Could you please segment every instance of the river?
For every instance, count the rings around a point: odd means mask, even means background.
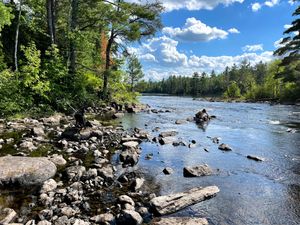
[[[300,224],[300,106],[277,105],[271,106],[267,104],[210,102],[196,101],[190,98],[163,96],[142,96],[140,102],[150,105],[153,109],[171,110],[171,113],[148,113],[128,114],[122,120],[124,128],[142,128],[150,132],[153,137],[166,130],[174,130],[178,131],[177,137],[188,142],[194,139],[197,143],[195,148],[189,148],[184,146],[174,147],[170,145],[163,146],[150,142],[141,143],[142,155],[136,169],[142,172],[146,178],[149,186],[153,186],[156,193],[163,195],[186,190],[194,187],[216,185],[220,188],[220,193],[214,198],[187,208],[173,215],[176,216],[185,216],[206,217],[211,224],[264,224],[293,225]],[[206,128],[200,128],[193,122],[178,125],[174,124],[177,119],[185,119],[192,116],[202,108],[206,108],[210,115],[214,115],[218,118],[211,121]],[[183,178],[183,166],[191,166],[207,164],[216,172],[212,176],[193,178]],[[224,152],[218,149],[218,144],[213,143],[210,137],[221,137],[221,143],[225,143],[231,146],[234,151]],[[258,162],[247,159],[246,155],[252,155],[263,157],[266,161]],[[162,170],[166,167],[173,167],[174,173],[170,175],[163,175]],[[146,154],[153,154],[153,159],[145,160]],[[162,129],[159,131],[152,131],[157,127]],[[288,128],[293,132],[287,132]],[[204,151],[205,147],[209,152]]]

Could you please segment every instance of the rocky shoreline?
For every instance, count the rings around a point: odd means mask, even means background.
[[[124,112],[116,111],[112,106],[99,109],[88,109],[87,117],[92,126],[85,128],[77,128],[73,117],[59,114],[47,118],[35,119],[24,119],[12,121],[0,120],[0,127],[0,167],[0,202],[4,202],[3,206],[0,205],[0,224],[7,224],[46,225],[50,224],[61,225],[115,224],[120,225],[143,224],[208,224],[207,220],[198,218],[155,218],[156,216],[170,214],[191,205],[215,196],[220,190],[215,186],[203,188],[201,187],[172,195],[156,197],[155,193],[147,185],[144,178],[132,169],[138,162],[141,151],[139,144],[144,141],[150,141],[151,137],[146,131],[137,128],[128,132],[117,123],[112,126],[103,121],[94,119],[107,117],[116,118],[122,117]],[[21,209],[17,206],[9,208],[5,206],[5,198],[1,194],[8,190],[24,190],[26,186],[31,191],[30,196],[31,200]],[[143,107],[127,107],[126,111],[132,113],[143,111],[154,113],[160,113],[156,110]],[[162,133],[158,141],[167,142],[167,138],[177,134]]]

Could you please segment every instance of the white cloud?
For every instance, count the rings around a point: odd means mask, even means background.
[[[284,24],[284,29],[288,29],[292,27],[292,25],[286,24],[285,26]]]
[[[261,4],[256,2],[257,3],[254,3],[251,5],[253,13],[254,12],[256,12],[261,9],[262,5],[261,7]]]
[[[209,41],[215,39],[225,39],[229,33],[221,29],[219,29],[215,27],[211,27],[205,24],[193,17],[187,19],[185,24],[183,28],[179,28],[167,27],[163,28],[162,32],[166,35],[167,35],[173,38],[179,39],[183,41],[198,42]]]
[[[229,33],[238,34],[241,32],[239,30],[235,28],[232,28],[228,30]]]
[[[268,1],[264,1],[266,2],[264,4],[269,7],[272,7],[279,4],[280,0],[272,0]]]
[[[253,12],[257,12],[259,10],[264,6],[270,7],[274,7],[274,6],[279,4],[280,2],[280,0],[267,0],[269,1],[265,1],[264,3],[258,3],[258,2],[251,4],[251,7]]]
[[[173,65],[181,66],[185,66],[187,63],[187,56],[184,54],[179,52],[177,49],[178,42],[172,39],[165,36],[155,38],[148,40],[148,42],[144,44],[143,45],[139,51],[140,51],[140,55],[145,54],[143,55],[148,55],[149,53],[161,64],[168,66],[175,66]]]
[[[166,78],[171,75],[176,75],[191,76],[195,71],[202,72],[211,72],[211,70],[215,70],[217,72],[221,72],[228,66],[233,66],[233,64],[240,64],[243,60],[247,60],[253,65],[261,61],[268,62],[273,59],[273,52],[269,51],[258,53],[250,52],[246,52],[240,55],[232,56],[201,56],[194,54],[189,56],[181,52],[177,49],[178,45],[177,41],[165,36],[154,38],[148,40],[138,48],[131,48],[131,52],[135,52],[143,64],[143,69],[147,79],[159,80],[163,78]]]
[[[263,45],[261,44],[257,44],[255,45],[247,45],[242,48],[243,51],[246,52],[250,52],[263,51]]]
[[[294,5],[295,3],[295,1],[291,0],[288,1],[288,2],[290,5]]]
[[[285,45],[279,44],[282,42],[283,38],[280,38],[280,39],[274,42],[274,47],[277,48],[283,47]]]
[[[243,0],[164,0],[160,2],[162,2],[164,7],[165,7],[165,10],[169,12],[170,11],[182,9],[193,10],[197,10],[204,9],[211,10],[221,4],[227,6],[234,3],[242,3],[245,1]],[[154,2],[157,0],[127,0],[127,2],[143,3],[148,2]]]

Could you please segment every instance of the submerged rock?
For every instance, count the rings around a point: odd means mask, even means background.
[[[178,193],[165,196],[156,197],[151,200],[150,203],[155,212],[159,215],[164,215],[176,212],[189,206],[195,204],[213,197],[219,192],[219,188],[216,186],[209,186],[204,188],[200,187],[198,188],[194,188],[188,191]]]
[[[54,163],[50,162],[47,158],[39,157],[31,158],[33,157],[4,156],[6,157],[0,157],[0,184],[8,184],[31,185],[40,184],[42,183],[55,175],[57,169]]]
[[[166,132],[161,132],[159,135],[159,137],[165,138],[166,137],[176,136],[178,133],[177,131],[164,131]]]
[[[183,172],[184,177],[193,177],[208,176],[212,174],[213,172],[210,167],[206,164],[203,165],[191,167],[184,167]]]
[[[207,225],[209,224],[207,220],[203,218],[197,218],[179,217],[168,217],[166,218],[161,218],[155,219],[149,224],[152,225]]]
[[[165,168],[164,168],[163,172],[165,175],[169,175],[173,173],[174,172],[172,168],[168,167],[167,167]]]
[[[181,119],[177,120],[176,119],[175,124],[179,125],[187,123],[187,120],[179,120]]]
[[[221,146],[220,144],[218,148],[223,151],[232,151],[232,149],[229,145],[222,143]]]
[[[265,159],[264,158],[252,155],[248,155],[247,158],[252,160],[259,161],[265,161]]]

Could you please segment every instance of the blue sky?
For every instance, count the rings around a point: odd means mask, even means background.
[[[168,77],[170,75],[179,75],[190,76],[195,72],[209,72],[213,69],[220,73],[227,66],[238,64],[245,59],[254,64],[260,61],[268,62],[273,59],[272,53],[278,45],[278,41],[283,37],[283,32],[291,23],[293,19],[292,14],[299,3],[293,3],[288,0],[163,0],[166,11],[162,15],[162,19],[164,26],[161,32],[157,33],[155,37],[147,40],[143,40],[142,44],[133,46],[129,49],[138,56],[143,65],[145,75],[147,79],[157,80]],[[127,0],[133,2],[142,2],[145,0]]]

